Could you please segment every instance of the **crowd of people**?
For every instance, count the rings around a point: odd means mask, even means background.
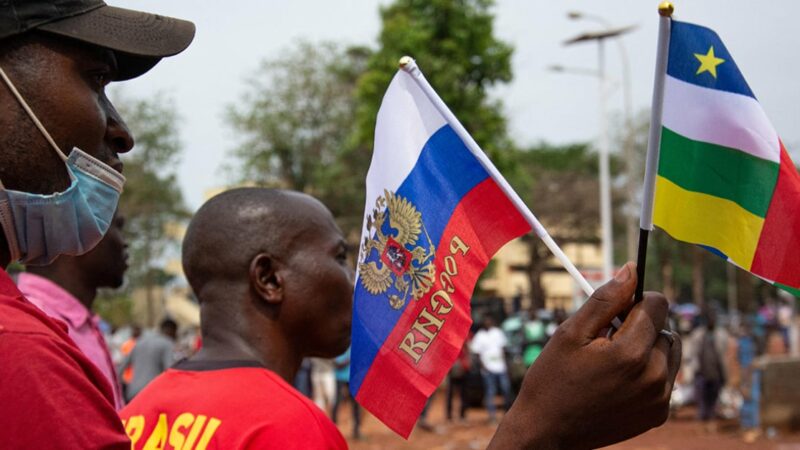
[[[697,419],[705,423],[708,431],[717,430],[717,419],[729,420],[738,419],[743,433],[743,440],[753,443],[762,433],[759,417],[762,386],[761,375],[765,362],[772,358],[790,355],[790,348],[797,346],[798,325],[794,320],[793,299],[776,299],[768,298],[758,310],[750,314],[722,314],[721,309],[713,306],[706,308],[676,308],[672,315],[675,327],[683,336],[684,348],[683,361],[672,400],[673,410],[693,403],[697,409]]]
[[[127,354],[119,368],[115,368],[92,305],[98,288],[119,285],[116,269],[124,272],[126,245],[118,239],[123,220],[116,210],[125,180],[119,154],[132,150],[135,139],[104,92],[108,82],[132,79],[152,69],[163,58],[181,53],[194,39],[195,25],[186,21],[108,6],[101,0],[11,0],[0,5],[0,225],[0,262],[3,268],[16,261],[29,269],[15,280],[0,268],[0,443],[19,449],[259,448],[340,449],[348,445],[328,415],[291,385],[304,358],[337,358],[349,347],[354,275],[348,259],[348,246],[330,211],[319,201],[304,193],[264,188],[232,189],[209,200],[194,214],[182,244],[182,263],[187,280],[200,305],[201,349],[173,364],[176,324],[164,320],[159,332],[146,332],[125,346]],[[489,448],[595,448],[629,438],[664,423],[681,355],[681,341],[666,327],[667,303],[662,294],[650,293],[634,305],[632,299],[637,280],[634,263],[628,263],[558,328],[526,373],[514,401],[500,422]],[[490,321],[474,337],[468,349],[478,354],[485,380],[507,393],[497,346],[501,339]],[[336,387],[345,387],[347,356],[334,363]],[[601,333],[616,316],[628,315],[612,341]]]
[[[684,343],[683,360],[671,398],[672,411],[687,407],[695,408],[697,420],[707,424],[706,429],[711,432],[717,432],[716,420],[739,420],[745,442],[753,442],[763,434],[759,421],[759,407],[761,387],[761,368],[766,358],[790,355],[790,347],[800,345],[800,326],[796,320],[792,297],[778,299],[767,298],[756,312],[749,314],[726,314],[717,304],[702,309],[693,303],[673,304],[670,310],[670,321]],[[417,424],[420,429],[428,431],[442,431],[427,419],[433,398],[444,395],[445,420],[449,423],[465,423],[469,408],[485,408],[490,423],[496,423],[498,403],[507,411],[516,396],[526,371],[535,361],[558,328],[570,316],[564,308],[556,308],[552,310],[523,309],[515,301],[512,313],[479,310],[472,332],[438,392],[429,400]],[[312,359],[306,375],[299,376],[296,382],[299,390],[314,399],[321,408],[329,410],[331,404],[322,401],[325,396],[319,388],[324,378],[332,375],[334,360]],[[353,437],[359,437],[358,419],[354,419]],[[346,383],[336,389],[337,400],[342,388],[346,396]],[[491,299],[501,304],[503,299]]]

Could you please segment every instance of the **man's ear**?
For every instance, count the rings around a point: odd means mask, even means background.
[[[283,281],[277,270],[276,263],[272,257],[265,253],[260,253],[252,259],[249,270],[250,282],[252,288],[262,299],[271,304],[277,304],[281,302],[283,298]]]

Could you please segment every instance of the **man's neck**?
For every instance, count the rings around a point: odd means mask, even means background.
[[[224,329],[220,327],[212,331],[204,331],[203,338],[203,348],[195,355],[189,359],[193,361],[210,361],[251,360],[256,361],[277,374],[291,385],[303,359],[291,347],[278,336],[267,337],[265,334],[258,337],[244,337],[246,326],[239,328],[229,327]]]
[[[97,294],[97,287],[87,282],[81,277],[74,274],[63,273],[62,271],[52,270],[53,266],[45,268],[36,268],[29,271],[34,274],[46,278],[59,286],[68,292],[87,308],[88,311],[92,311],[93,304]]]

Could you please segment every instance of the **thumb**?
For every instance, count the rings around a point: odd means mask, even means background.
[[[594,339],[601,330],[609,325],[614,317],[618,316],[631,306],[637,279],[636,274],[636,265],[632,262],[628,262],[619,270],[613,279],[597,289],[587,301],[573,316],[573,327],[586,337]]]

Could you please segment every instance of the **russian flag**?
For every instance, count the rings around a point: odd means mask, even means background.
[[[374,151],[366,182],[367,186],[365,214],[355,287],[350,388],[357,401],[394,431],[407,439],[428,398],[441,383],[460,351],[471,325],[470,300],[477,279],[497,250],[509,241],[530,231],[531,227],[487,169],[492,164],[483,156],[473,152],[456,131],[461,127],[453,117],[450,123],[430,97],[414,77],[423,75],[399,70],[386,93],[377,117]]]

